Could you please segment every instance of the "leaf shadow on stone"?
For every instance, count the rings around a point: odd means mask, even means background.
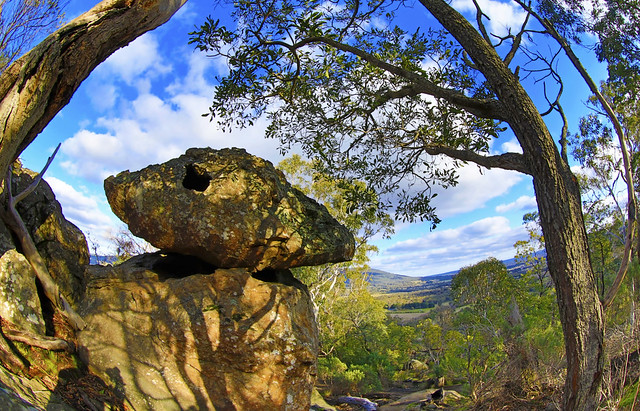
[[[89,284],[88,294],[90,301],[82,311],[91,328],[79,334],[79,343],[83,347],[84,359],[92,368],[116,385],[113,376],[118,374],[118,381],[134,409],[266,409],[277,404],[283,406],[294,397],[306,398],[304,392],[312,388],[317,344],[317,332],[306,290],[285,270],[254,274],[244,269],[206,271],[193,268],[201,265],[191,257],[158,255],[152,257],[148,255],[128,263],[128,268],[119,268],[119,277],[128,272],[123,281],[114,277],[115,269],[108,275],[103,272]],[[177,277],[169,276],[170,267],[182,264],[181,270],[176,270]],[[278,277],[289,280],[290,285],[277,283]],[[162,263],[162,258],[169,258],[169,263]]]

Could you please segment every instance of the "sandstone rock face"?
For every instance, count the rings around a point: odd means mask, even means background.
[[[298,410],[308,409],[315,373],[318,338],[311,302],[305,288],[286,271],[269,271],[256,273],[253,277],[247,269],[217,269],[195,258],[155,253],[136,257],[117,267],[93,267],[84,306],[80,310],[89,327],[78,334],[79,351],[93,372],[114,384],[135,410],[237,409],[242,410],[265,410],[269,409]],[[266,282],[278,278],[289,284]]]
[[[45,324],[35,282],[35,273],[26,258],[15,250],[11,248],[0,257],[0,318],[15,324],[19,329],[43,335],[45,334]]]
[[[127,223],[131,232],[164,251],[196,256],[216,266],[225,268],[244,267],[258,271],[269,268],[278,269],[350,260],[354,251],[354,240],[350,232],[331,217],[325,208],[293,188],[269,162],[248,154],[243,149],[189,149],[183,156],[160,165],[154,165],[137,172],[124,172],[108,178],[104,184],[108,200],[115,214]]]
[[[43,179],[35,191],[18,204],[17,209],[29,231],[40,254],[44,260],[51,275],[57,283],[62,292],[74,307],[82,298],[85,286],[85,270],[89,262],[89,252],[86,240],[82,232],[63,216],[62,209],[49,185]],[[37,173],[21,167],[17,162],[14,166],[14,194],[25,189],[33,180]]]

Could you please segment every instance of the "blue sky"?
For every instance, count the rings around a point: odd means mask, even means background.
[[[190,0],[169,22],[118,51],[94,71],[78,90],[70,102],[21,156],[25,166],[39,171],[56,145],[62,142],[62,148],[45,177],[61,202],[65,216],[81,228],[90,239],[99,245],[99,254],[113,253],[109,239],[123,224],[111,212],[102,188],[103,178],[127,169],[135,170],[179,156],[189,147],[241,147],[276,164],[281,160],[277,142],[263,137],[266,122],[258,122],[252,128],[223,133],[200,114],[207,112],[215,86],[214,75],[224,73],[224,65],[197,52],[188,43],[188,33],[209,14],[224,20],[226,13],[223,9],[214,9],[208,1]],[[491,256],[503,259],[514,257],[514,242],[527,238],[522,226],[522,214],[536,210],[531,178],[517,173],[501,170],[479,170],[477,166],[469,165],[461,169],[458,186],[439,193],[435,203],[443,222],[431,232],[428,224],[396,224],[396,234],[390,239],[374,239],[380,253],[371,256],[372,267],[400,274],[422,276],[454,270]],[[569,75],[565,104],[572,131],[576,131],[579,117],[587,112],[583,103],[589,95],[575,73]],[[491,18],[490,30],[504,34],[505,26],[522,20],[510,3],[493,0],[482,0]],[[508,133],[493,142],[492,153],[518,150],[516,141]],[[72,18],[87,10],[87,1],[71,0],[67,9],[67,18]],[[587,50],[581,49],[585,65],[601,76],[604,72]],[[474,11],[472,0],[453,0],[454,7],[466,13]],[[557,119],[549,118],[551,133],[561,130]]]

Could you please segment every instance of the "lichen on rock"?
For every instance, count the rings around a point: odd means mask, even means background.
[[[0,258],[0,318],[13,324],[22,330],[41,335],[45,335],[45,324],[35,281],[35,274],[31,266],[25,257],[14,249],[5,252]]]
[[[242,149],[226,149],[192,148],[179,158],[135,172],[126,171],[105,180],[105,192],[114,213],[127,224],[132,233],[143,238],[161,250],[196,256],[221,268],[243,267],[257,271],[269,268],[279,269],[344,261],[352,258],[355,248],[353,235],[332,217],[324,207],[291,186],[284,177],[270,162],[251,155]]]

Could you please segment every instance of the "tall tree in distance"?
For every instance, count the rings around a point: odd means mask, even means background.
[[[534,213],[528,213],[523,216],[523,222],[529,238],[526,240],[517,241],[514,245],[516,249],[515,259],[526,267],[526,272],[522,275],[527,277],[540,297],[542,297],[551,286],[548,280],[548,270],[546,258],[544,251],[544,238],[541,233],[538,214]]]
[[[63,9],[67,1],[51,0],[0,0],[0,74],[4,71],[13,61],[27,50],[37,38],[46,36],[61,23],[64,17]]]
[[[299,1],[243,0],[234,2],[237,26],[230,29],[209,18],[191,40],[204,52],[226,58],[231,72],[222,78],[210,109],[211,118],[226,128],[248,125],[264,114],[270,121],[267,136],[280,139],[285,148],[297,143],[326,170],[344,178],[360,178],[396,208],[397,217],[409,220],[425,219],[436,224],[440,221],[431,203],[434,184],[446,187],[456,184],[456,167],[471,162],[483,167],[513,170],[532,176],[545,243],[549,271],[555,285],[566,350],[567,371],[563,409],[571,410],[596,409],[603,366],[604,305],[600,301],[590,260],[578,181],[568,165],[567,146],[568,123],[561,104],[564,85],[555,61],[565,54],[615,124],[616,116],[570,46],[586,28],[580,26],[580,2],[569,2],[575,9],[563,8],[561,3],[549,0],[534,3],[515,0],[525,17],[520,26],[503,35],[489,32],[487,11],[475,0],[475,19],[471,23],[445,0],[423,0],[413,3],[391,0]],[[516,137],[522,151],[494,154],[489,151],[490,142],[501,135],[506,125]],[[406,12],[430,18],[431,28],[423,30],[406,22]],[[563,122],[562,130],[555,136],[542,118],[555,112]],[[634,193],[629,190],[629,233],[633,233],[635,214]],[[543,103],[535,104],[526,87],[538,93],[541,84],[531,79],[545,82]],[[632,177],[629,159],[623,155],[627,177]],[[536,49],[534,38],[539,38],[549,46]]]
[[[516,310],[517,282],[509,273],[504,263],[494,258],[489,258],[473,265],[462,268],[451,280],[451,296],[457,307],[456,322],[459,330],[463,331],[464,341],[463,345],[466,349],[462,350],[467,357],[466,371],[468,382],[471,388],[471,396],[475,402],[478,398],[478,394],[488,375],[496,372],[497,365],[507,353],[499,348],[504,346],[509,327],[511,311]],[[516,321],[522,322],[520,315]]]

